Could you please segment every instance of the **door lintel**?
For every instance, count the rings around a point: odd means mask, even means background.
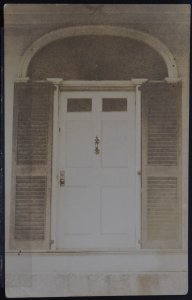
[[[115,80],[94,81],[70,80],[63,80],[60,78],[47,78],[47,81],[51,82],[55,85],[59,86],[60,91],[68,90],[71,91],[76,91],[74,90],[83,91],[87,91],[92,90],[99,91],[99,90],[103,91],[108,90],[106,91],[125,90],[132,90],[144,83],[149,79],[141,78],[121,81]]]

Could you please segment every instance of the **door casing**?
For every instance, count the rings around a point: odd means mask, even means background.
[[[63,81],[59,80],[55,84],[54,100],[53,107],[53,134],[52,157],[52,195],[50,217],[51,221],[50,236],[50,250],[54,251],[65,252],[69,252],[71,251],[59,250],[56,247],[56,205],[57,201],[58,189],[59,172],[57,158],[58,151],[58,147],[59,121],[59,103],[60,93],[63,91],[123,91],[121,92],[130,91],[135,91],[135,95],[136,115],[135,119],[136,137],[136,168],[135,172],[136,176],[135,195],[136,195],[135,204],[136,228],[135,237],[136,235],[136,244],[135,249],[140,249],[141,227],[141,160],[141,93],[139,89],[140,86],[143,82],[139,80],[131,81]],[[78,250],[74,252],[81,252],[84,250]],[[90,252],[95,251],[91,249]],[[100,250],[94,250],[98,252]]]

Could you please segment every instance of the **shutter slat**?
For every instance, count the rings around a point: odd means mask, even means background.
[[[13,208],[11,247],[15,249],[25,249],[29,250],[36,249],[47,249],[49,238],[49,214],[50,198],[51,176],[51,155],[52,133],[52,118],[53,96],[53,86],[49,83],[15,83],[14,116],[13,157]],[[35,166],[36,170],[35,175],[32,170]]]
[[[17,128],[18,132],[17,137],[17,164],[42,164],[46,164],[47,160],[48,139],[50,108],[51,110],[50,102],[47,98],[42,95],[40,100],[39,97],[39,92],[36,88],[31,94],[23,96],[28,99],[22,99],[18,108],[18,121]],[[40,138],[43,137],[43,139],[41,142],[41,148],[37,142],[35,144],[36,137]]]
[[[181,218],[180,205],[179,176],[179,145],[180,141],[179,124],[181,93],[181,84],[169,84],[165,82],[157,83],[149,83],[144,84],[141,88],[142,102],[142,248],[162,248],[166,249],[173,248],[179,248],[181,244]]]

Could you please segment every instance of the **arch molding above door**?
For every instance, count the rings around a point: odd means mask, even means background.
[[[177,80],[178,76],[178,73],[176,64],[175,59],[169,49],[160,41],[156,38],[152,36],[147,33],[135,30],[122,27],[101,25],[87,25],[85,26],[76,26],[65,28],[60,29],[52,31],[44,35],[37,40],[28,48],[24,54],[19,67],[18,76],[20,78],[25,78],[27,75],[27,70],[30,62],[34,55],[42,48],[50,43],[63,38],[79,36],[94,35],[100,36],[103,35],[134,39],[142,42],[146,44],[155,50],[156,50],[163,59],[167,67],[168,73],[168,80]]]

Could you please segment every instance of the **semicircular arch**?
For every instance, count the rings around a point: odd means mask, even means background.
[[[73,37],[91,35],[101,36],[104,35],[134,39],[138,41],[142,42],[146,44],[155,50],[163,59],[167,67],[168,77],[178,79],[178,73],[176,63],[174,58],[172,54],[168,48],[160,41],[156,38],[146,33],[132,29],[121,27],[114,26],[94,25],[87,25],[85,26],[76,26],[64,28],[52,31],[48,33],[41,37],[37,40],[27,49],[22,58],[19,68],[18,77],[23,78],[27,76],[27,72],[30,62],[35,54],[41,49],[51,43],[55,41],[69,37]]]

